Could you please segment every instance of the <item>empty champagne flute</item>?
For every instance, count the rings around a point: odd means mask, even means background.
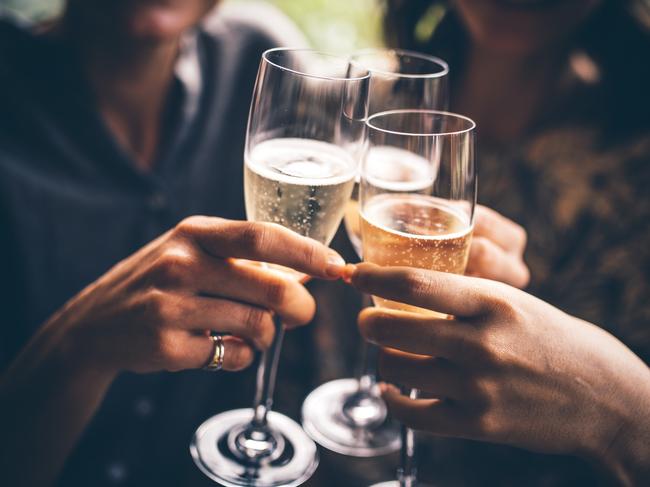
[[[367,143],[361,165],[360,198],[360,221],[363,257],[364,261],[383,266],[407,266],[460,274],[464,273],[468,261],[476,202],[477,180],[474,159],[475,123],[466,117],[446,112],[430,110],[394,110],[371,115],[367,120]],[[415,460],[416,444],[413,430],[402,426],[402,449],[398,480],[379,484],[373,487],[413,487],[417,485],[417,470]],[[402,178],[398,183],[389,178],[374,153],[388,150],[401,152],[419,169],[410,181]],[[444,314],[373,296],[375,306],[415,313],[435,314],[446,319]],[[418,398],[419,390],[406,391],[411,398]]]
[[[252,221],[273,222],[328,245],[339,225],[357,173],[357,146],[363,142],[363,131],[358,128],[367,115],[368,76],[366,71],[350,70],[347,59],[311,50],[278,48],[267,51],[262,56],[250,110],[244,160],[246,216]],[[208,477],[225,486],[271,487],[300,485],[312,475],[318,464],[317,447],[297,423],[285,416],[271,410],[278,360],[285,328],[277,317],[273,346],[262,355],[258,371],[256,395],[253,408],[228,411],[209,418],[196,431],[190,449],[195,462]],[[289,269],[273,266],[290,278],[303,280],[307,278]]]
[[[400,432],[398,426],[388,418],[387,408],[377,389],[375,347],[362,340],[363,349],[359,355],[359,377],[340,379],[328,382],[315,389],[305,400],[302,411],[304,429],[317,443],[333,451],[350,456],[371,457],[389,453],[400,449]],[[392,109],[445,109],[447,104],[447,64],[439,58],[410,51],[390,49],[367,49],[352,55],[350,59],[351,68],[368,70],[370,74],[370,84],[368,98],[368,115]],[[399,148],[387,147],[372,152],[374,171],[381,171],[384,180],[391,186],[403,183],[425,192],[429,189],[428,166],[420,164],[420,159],[409,152]],[[358,256],[362,256],[358,202],[358,176],[352,196],[346,207],[344,220],[347,233]],[[364,295],[364,302],[369,301]]]

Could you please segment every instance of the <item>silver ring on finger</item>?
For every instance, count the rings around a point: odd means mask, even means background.
[[[224,360],[225,350],[223,339],[223,336],[218,334],[211,334],[209,338],[213,341],[213,352],[210,361],[204,366],[204,370],[212,371],[216,372],[222,369]]]

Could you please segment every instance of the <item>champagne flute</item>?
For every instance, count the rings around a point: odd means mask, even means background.
[[[360,355],[359,377],[334,380],[319,386],[304,401],[302,411],[304,429],[317,443],[337,453],[360,457],[371,457],[385,454],[398,450],[400,446],[400,431],[396,424],[389,419],[386,406],[377,389],[376,369],[376,348],[363,341]],[[424,54],[404,50],[384,49],[367,49],[352,55],[350,59],[350,68],[367,69],[370,74],[370,85],[368,98],[368,114],[372,114],[392,109],[445,109],[447,102],[447,64],[438,58]],[[427,178],[428,166],[420,164],[420,160],[409,152],[393,147],[387,147],[382,150],[376,149],[373,153],[375,171],[381,171],[390,185],[404,183],[426,193],[430,188]],[[358,257],[362,256],[358,202],[358,176],[353,193],[346,207],[344,219],[346,231]],[[364,296],[364,302],[369,301],[368,297]]]
[[[477,187],[474,153],[475,123],[466,117],[446,112],[430,110],[394,110],[371,115],[367,120],[367,143],[361,165],[360,210],[363,260],[382,266],[408,266],[460,274],[464,273],[469,255]],[[411,181],[402,180],[396,183],[388,177],[373,153],[390,149],[402,152],[420,165],[424,179],[419,175]],[[385,487],[393,486],[410,487],[417,485],[417,470],[415,462],[416,443],[413,430],[402,426],[402,443],[401,466],[398,471],[398,480],[375,485]],[[410,312],[431,314],[446,318],[448,316],[433,311],[373,296],[375,306]],[[411,398],[418,398],[419,391],[413,390],[407,392]],[[428,189],[422,189],[424,181]]]
[[[363,122],[367,113],[368,72],[350,68],[346,59],[307,49],[277,49],[267,50],[262,56],[250,111],[244,159],[245,197],[248,220],[278,223],[300,234],[328,244],[339,226],[357,174],[357,160],[354,156],[363,140]],[[208,477],[225,486],[271,487],[300,485],[312,475],[318,464],[317,447],[297,423],[284,415],[271,411],[278,360],[285,328],[276,316],[274,341],[270,349],[263,354],[258,369],[256,394],[253,408],[228,411],[209,418],[197,430],[190,446],[191,453],[197,465]],[[290,278],[304,281],[307,277],[289,269],[272,266]]]

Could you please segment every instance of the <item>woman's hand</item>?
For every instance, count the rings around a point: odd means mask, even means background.
[[[520,288],[526,287],[530,279],[530,273],[523,259],[527,238],[524,228],[493,210],[477,204],[475,212],[475,224],[466,275],[499,281]]]
[[[83,365],[115,372],[123,370],[142,372],[199,368],[211,357],[213,344],[207,336],[209,330],[232,334],[225,337],[224,370],[237,370],[248,366],[253,358],[253,348],[264,349],[271,344],[274,333],[272,313],[278,313],[289,326],[304,324],[312,318],[315,308],[314,299],[299,282],[276,271],[236,259],[245,259],[280,264],[320,278],[334,278],[342,267],[343,260],[327,247],[274,224],[241,222],[205,217],[192,217],[118,264],[72,299],[45,327],[55,330],[61,338],[60,354],[82,358]]]
[[[0,430],[11,451],[0,457],[0,468],[7,485],[18,486],[52,485],[70,451],[97,409],[116,374],[124,370],[139,372],[196,368],[205,365],[213,353],[213,343],[207,336],[208,330],[233,334],[225,338],[224,370],[236,370],[247,366],[253,358],[253,348],[266,348],[272,342],[274,331],[271,313],[277,313],[289,325],[305,324],[314,314],[314,300],[297,279],[240,259],[276,263],[316,277],[336,278],[344,267],[339,255],[320,244],[274,224],[259,224],[193,216],[118,264],[72,299],[39,330],[0,378]],[[39,468],[31,468],[35,458]]]
[[[650,371],[642,361],[614,337],[598,327],[572,317],[536,298],[506,285],[481,279],[409,268],[386,268],[361,263],[352,274],[352,283],[363,292],[452,315],[452,319],[367,307],[359,318],[360,330],[368,340],[383,347],[380,363],[381,376],[387,381],[421,390],[433,399],[410,400],[393,387],[386,386],[384,396],[394,416],[409,426],[444,436],[462,437],[512,445],[542,452],[582,455],[607,466],[623,484],[633,485],[650,471]]]

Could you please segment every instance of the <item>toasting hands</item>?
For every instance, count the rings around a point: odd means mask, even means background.
[[[325,246],[274,224],[240,222],[206,217],[191,217],[117,265],[71,300],[45,327],[55,327],[62,337],[65,351],[83,359],[83,363],[116,372],[123,370],[142,372],[202,367],[212,354],[212,342],[206,338],[207,329],[233,334],[224,338],[226,350],[223,367],[228,370],[238,370],[250,364],[253,358],[253,348],[264,349],[272,343],[274,330],[271,313],[277,313],[290,326],[306,324],[312,317],[316,307],[312,296],[299,282],[276,271],[235,259],[247,259],[278,264],[321,278],[336,278],[341,267],[342,259]]]
[[[352,282],[360,291],[455,316],[448,320],[435,317],[369,307],[359,317],[360,330],[368,340],[382,347],[380,370],[382,377],[388,381],[422,390],[439,399],[411,400],[389,385],[385,388],[384,397],[395,417],[409,426],[445,436],[462,437],[512,445],[543,452],[580,455],[603,462],[623,484],[634,485],[634,479],[650,470],[649,427],[646,419],[650,414],[650,372],[647,366],[617,339],[598,327],[575,318],[530,295],[506,285],[488,280],[402,267],[384,268],[361,263],[351,275]]]
[[[0,419],[0,428],[12,450],[10,455],[0,457],[0,468],[11,485],[50,485],[60,470],[68,454],[97,409],[116,374],[122,371],[145,372],[203,367],[213,354],[213,345],[206,330],[231,333],[225,341],[224,369],[237,370],[251,364],[254,348],[264,349],[271,344],[275,330],[270,313],[276,313],[291,326],[303,324],[311,320],[315,307],[313,298],[296,279],[241,259],[279,264],[315,277],[336,278],[342,267],[342,259],[327,247],[276,225],[233,221],[206,217],[191,217],[118,264],[74,297],[39,330],[0,378],[0,407],[5,412]],[[25,470],[26,460],[38,459],[38,469]]]

